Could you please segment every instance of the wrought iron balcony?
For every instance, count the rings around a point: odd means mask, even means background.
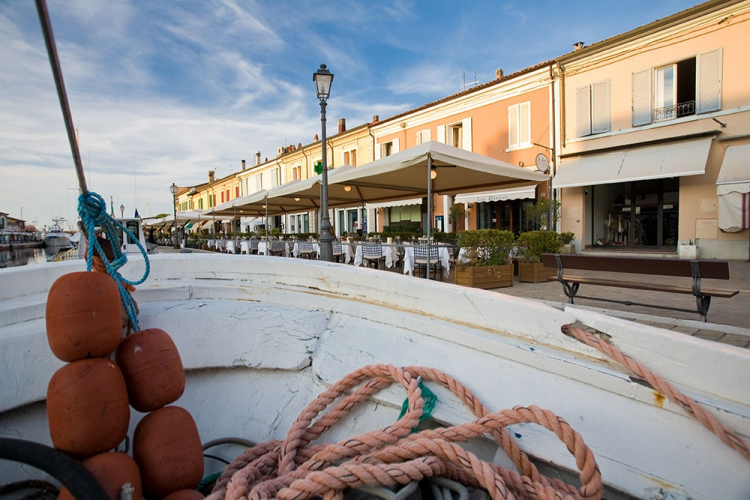
[[[654,112],[655,121],[663,121],[695,114],[695,101],[693,100],[667,107],[657,108]]]

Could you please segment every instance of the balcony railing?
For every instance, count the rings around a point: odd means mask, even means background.
[[[695,101],[693,100],[667,107],[657,108],[654,112],[655,121],[663,121],[695,114]]]

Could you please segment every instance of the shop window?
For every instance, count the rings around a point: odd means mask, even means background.
[[[577,129],[577,136],[582,137],[594,134],[604,133],[610,131],[610,81],[604,81],[577,88],[576,94],[576,107]]]
[[[647,69],[633,74],[633,126],[639,126],[662,121],[666,121],[697,114],[721,110],[722,48],[710,51],[669,64]]]
[[[508,108],[509,118],[509,150],[531,147],[531,133],[530,126],[531,116],[530,112],[531,102],[525,102],[519,104],[513,105]]]

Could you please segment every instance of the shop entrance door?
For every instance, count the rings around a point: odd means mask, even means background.
[[[679,215],[679,178],[666,178],[641,181],[593,186],[590,188],[592,194],[590,202],[591,226],[591,233],[594,237],[594,246],[621,247],[648,247],[666,249],[675,249],[677,244]]]

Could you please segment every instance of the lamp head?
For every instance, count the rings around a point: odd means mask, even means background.
[[[350,192],[352,188],[351,186],[347,185],[344,186],[344,191],[346,192]]]
[[[174,183],[170,186],[170,191],[174,197],[175,196],[176,196],[178,190],[178,186]]]
[[[436,170],[432,169],[430,173],[430,178],[434,180],[437,176],[438,175]]]
[[[325,102],[329,98],[331,86],[334,76],[327,68],[326,64],[321,64],[319,69],[313,76],[313,81],[316,83],[317,95],[321,102]]]

